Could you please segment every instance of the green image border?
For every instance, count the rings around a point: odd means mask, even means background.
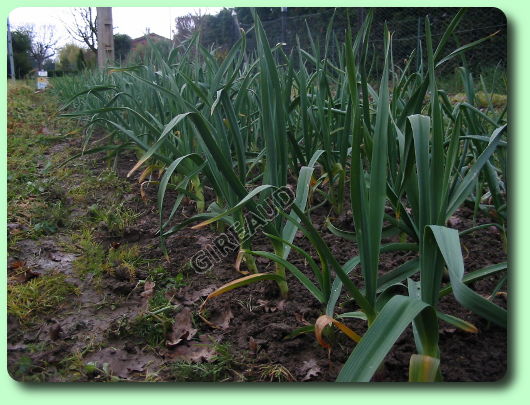
[[[530,167],[530,158],[524,158],[526,151],[530,151],[530,137],[523,135],[530,129],[524,117],[530,110],[530,45],[530,2],[521,0],[488,1],[482,0],[438,1],[412,0],[390,1],[378,0],[352,1],[288,0],[284,2],[274,0],[190,1],[132,0],[96,1],[8,0],[0,3],[0,13],[5,22],[10,11],[19,7],[143,6],[178,7],[238,6],[393,7],[497,7],[505,13],[508,23],[508,46],[510,87],[509,91],[510,153],[510,185],[509,206],[510,212],[509,281],[510,312],[508,372],[504,379],[495,383],[453,383],[431,384],[422,386],[396,383],[352,384],[313,383],[305,384],[207,384],[203,383],[167,384],[32,384],[15,382],[7,372],[7,356],[6,271],[1,271],[0,308],[0,320],[2,335],[0,339],[0,401],[4,404],[24,404],[47,405],[72,404],[76,405],[101,404],[131,405],[162,404],[194,405],[208,403],[219,405],[239,404],[258,405],[343,403],[354,404],[362,403],[391,405],[416,403],[443,404],[478,403],[482,404],[519,403],[530,396],[530,323],[525,311],[529,299],[524,292],[524,285],[530,286],[530,272],[524,268],[530,261],[524,247],[529,236],[523,231],[530,226],[530,214],[524,211],[524,200],[530,193],[523,185],[524,174]],[[3,196],[7,195],[7,172],[6,113],[7,80],[2,82],[0,137],[0,181]],[[3,264],[7,267],[7,232],[3,232],[0,249]],[[7,202],[4,196],[0,201],[1,223],[7,224]],[[0,50],[6,55],[6,40],[0,42]],[[7,77],[7,65],[2,63],[1,71]],[[5,37],[6,23],[1,30]]]

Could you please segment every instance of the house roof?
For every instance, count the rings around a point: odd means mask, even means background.
[[[155,33],[149,33],[140,37],[133,39],[131,45],[133,46],[146,40],[147,39],[149,39],[157,41],[162,40],[169,41],[171,40],[163,36],[159,35]]]

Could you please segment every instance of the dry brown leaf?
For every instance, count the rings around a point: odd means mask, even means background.
[[[304,314],[300,312],[297,312],[293,315],[295,315],[296,320],[300,323],[304,325],[310,325],[310,321],[309,323],[304,317]]]
[[[142,313],[146,312],[148,308],[149,300],[153,295],[154,294],[155,282],[150,281],[146,281],[144,284],[144,291],[140,294],[141,296],[140,313]]]
[[[111,375],[126,379],[131,377],[131,374],[140,372],[144,373],[147,367],[155,366],[158,361],[156,357],[152,354],[147,353],[137,354],[130,354],[125,350],[108,347],[96,352],[91,353],[85,357],[84,362],[96,364],[99,368],[103,368],[104,363],[108,364],[108,368]]]
[[[304,361],[301,368],[301,373],[305,375],[304,376],[301,381],[307,381],[311,379],[313,377],[317,377],[321,372],[322,371],[320,366],[318,366],[317,362],[315,359],[311,359],[307,361]]]
[[[32,270],[26,267],[26,262],[22,261],[13,261],[8,266],[9,276],[8,280],[8,284],[12,285],[15,284],[22,284],[32,279],[40,276],[40,274],[32,271]]]
[[[151,165],[144,169],[144,170],[140,175],[138,181],[139,184],[142,184],[147,177],[152,173],[155,168],[155,167]]]
[[[276,274],[270,273],[256,273],[232,281],[225,284],[209,294],[200,306],[198,312],[198,316],[208,325],[213,328],[220,328],[216,324],[208,320],[204,315],[204,309],[207,303],[210,299],[218,296],[232,290],[236,288],[250,284],[254,282],[271,279],[274,279],[278,277]]]
[[[211,314],[210,317],[211,322],[218,326],[219,328],[224,330],[228,328],[231,320],[234,316],[231,310],[229,302],[222,309],[218,310],[214,309]]]
[[[240,269],[241,265],[244,255],[244,250],[240,249],[237,255],[234,265],[235,270],[244,275],[246,275],[250,273],[248,272]]]
[[[165,357],[182,361],[199,363],[197,362],[210,362],[216,354],[214,346],[208,336],[202,335],[199,340],[199,342],[187,342],[170,349],[165,355]]]
[[[16,260],[9,263],[8,268],[10,270],[14,270],[18,269],[22,267],[25,267],[25,261],[17,260]]]
[[[153,295],[154,291],[154,286],[155,288],[156,283],[152,281],[146,281],[144,284],[144,290],[141,294],[141,296],[145,298],[149,298]]]
[[[256,354],[258,346],[256,340],[251,336],[248,341],[249,349],[252,353]]]
[[[147,195],[144,189],[144,185],[147,184],[149,184],[149,182],[142,182],[140,186],[140,195],[141,199],[145,202],[147,201]]]
[[[331,347],[323,338],[322,333],[325,327],[332,323],[350,338],[356,342],[360,342],[361,337],[349,328],[344,324],[327,315],[322,315],[315,321],[315,334],[316,338],[320,345],[329,350]]]
[[[211,285],[199,290],[188,290],[180,297],[179,302],[183,305],[191,305],[200,299],[207,296],[214,291],[215,291],[216,287]]]
[[[166,342],[166,346],[171,347],[177,346],[179,343],[190,340],[194,337],[198,330],[192,327],[191,312],[188,308],[183,308],[175,317],[174,325],[173,326],[172,331],[168,334]]]
[[[249,349],[254,355],[258,353],[262,348],[266,348],[267,346],[267,340],[263,339],[255,339],[251,336],[249,339],[248,343],[249,345]]]
[[[22,232],[23,230],[23,225],[18,223],[9,223],[8,225],[7,223],[8,233],[8,234],[13,235],[15,235]]]
[[[276,301],[262,300],[261,299],[257,301],[260,307],[262,307],[264,311],[270,313],[284,310],[285,306],[285,300]]]

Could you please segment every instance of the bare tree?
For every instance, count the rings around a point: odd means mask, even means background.
[[[72,12],[72,20],[69,22],[64,22],[66,29],[72,38],[87,45],[91,51],[97,54],[97,31],[96,22],[97,14],[92,7],[87,7],[85,8],[75,8]]]
[[[54,38],[54,27],[50,25],[46,26],[42,26],[37,30],[31,30],[31,54],[35,61],[39,70],[42,70],[43,65],[46,60],[52,57],[56,54],[55,49],[58,40]]]
[[[179,16],[175,18],[175,28],[174,32],[173,39],[177,44],[188,39],[196,32],[201,30],[203,24],[208,16],[201,13],[200,8],[199,11],[194,13],[189,13],[183,16]]]
[[[192,35],[198,27],[200,20],[200,16],[196,16],[191,13],[183,16],[179,16],[175,18],[175,30],[174,39],[180,42],[187,39],[192,36]]]

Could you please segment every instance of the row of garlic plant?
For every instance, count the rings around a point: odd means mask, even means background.
[[[241,235],[241,253],[251,274],[218,289],[209,298],[242,285],[266,279],[276,280],[284,298],[288,292],[285,270],[291,272],[322,304],[323,316],[314,329],[321,342],[321,326],[333,322],[358,343],[339,376],[338,381],[368,381],[407,324],[413,324],[417,353],[411,360],[411,379],[439,379],[438,319],[472,332],[475,326],[437,310],[438,299],[451,292],[462,305],[497,325],[506,326],[506,311],[473,292],[466,283],[506,269],[505,262],[464,275],[458,232],[445,226],[449,217],[468,199],[474,199],[476,207],[483,206],[484,189],[497,217],[495,225],[505,232],[506,115],[491,108],[484,112],[473,106],[473,84],[465,67],[461,71],[468,101],[453,106],[436,83],[436,69],[487,38],[448,52],[446,47],[465,11],[458,13],[434,48],[428,19],[425,21],[427,64],[412,72],[413,54],[401,72],[392,63],[391,34],[385,29],[385,64],[377,91],[369,85],[367,70],[371,13],[355,36],[349,31],[336,64],[326,58],[330,41],[336,41],[329,26],[322,55],[318,46],[286,56],[281,46],[271,47],[256,15],[257,54],[252,58],[246,57],[244,35],[222,61],[200,45],[197,37],[172,51],[167,58],[154,54],[150,65],[111,69],[111,75],[73,97],[68,106],[83,110],[64,115],[88,118],[88,125],[106,125],[112,142],[92,150],[107,148],[113,154],[129,147],[138,151],[139,160],[130,174],[143,166],[142,180],[153,176],[157,168],[165,171],[159,182],[160,234],[165,237],[200,219],[198,227],[217,221],[245,221],[245,210],[259,215],[258,203],[289,182],[289,175],[296,177],[296,199],[291,208],[264,225],[264,231],[272,243],[274,252],[253,251],[250,239]],[[325,195],[336,213],[341,213],[348,185],[355,233],[341,230],[328,221],[329,231],[357,243],[360,253],[341,265],[314,227],[308,212],[308,198],[315,189]],[[382,276],[378,274],[380,253],[393,250],[418,251],[420,255]],[[180,224],[171,221],[185,195],[197,200],[198,214]],[[350,316],[366,319],[369,327],[362,339],[336,319]],[[343,287],[360,311],[336,316],[336,305]],[[305,257],[314,275],[315,284],[287,258],[292,249]],[[319,263],[293,243],[296,231],[301,230],[318,253]],[[168,186],[180,192],[168,219],[162,216]],[[259,273],[252,256],[270,258],[277,265],[274,273]],[[202,191],[204,186],[213,187],[217,199],[206,208]],[[398,232],[405,243],[381,244],[383,235]],[[365,287],[357,287],[348,274],[359,268]],[[450,284],[442,288],[443,268],[448,268]],[[317,163],[321,169],[320,179],[314,176]],[[410,279],[418,273],[420,282]]]

